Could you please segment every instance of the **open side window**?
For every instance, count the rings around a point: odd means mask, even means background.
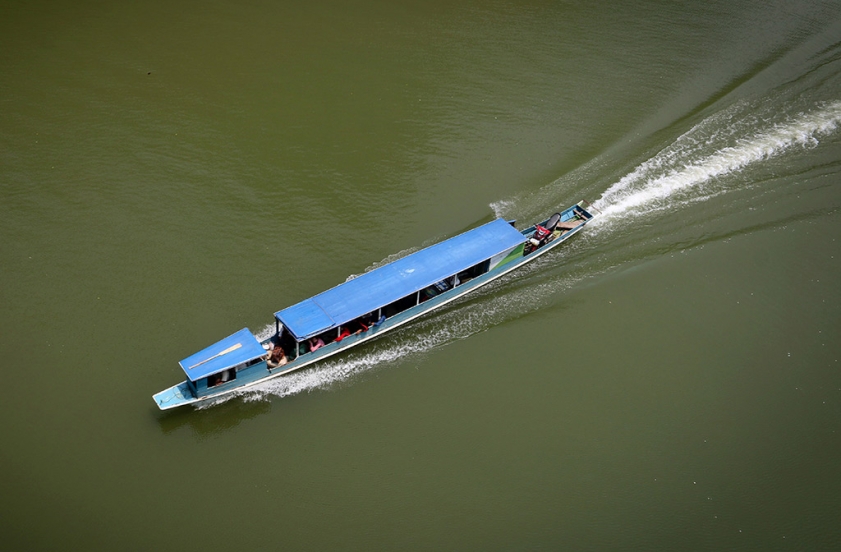
[[[487,259],[457,274],[456,278],[457,280],[456,286],[469,281],[488,272],[490,267],[490,259]]]
[[[455,281],[455,276],[451,276],[428,287],[421,291],[420,296],[420,302],[423,302],[448,291],[454,287]]]
[[[283,327],[277,339],[276,344],[280,345],[286,356],[290,361],[295,359],[298,354],[298,347],[297,342],[287,328]]]
[[[418,293],[415,292],[400,299],[386,306],[382,309],[386,317],[389,318],[406,310],[417,305],[418,303]]]
[[[312,352],[313,342],[317,348],[315,350],[334,342],[337,338],[339,334],[339,328],[334,328],[310,338],[296,343],[296,348],[295,348],[297,356],[303,355]]]
[[[231,368],[221,372],[208,376],[207,381],[207,387],[210,388],[215,387],[236,379],[236,372],[237,372],[235,368]]]

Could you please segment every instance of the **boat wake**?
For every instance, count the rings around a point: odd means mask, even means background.
[[[784,117],[780,122],[769,122],[760,114],[740,118],[741,105],[704,120],[649,160],[643,163],[608,189],[594,205],[603,215],[598,223],[607,224],[616,217],[639,216],[666,209],[672,210],[685,204],[704,201],[733,189],[737,185],[744,189],[744,182],[726,178],[760,162],[772,160],[796,148],[809,148],[819,145],[819,139],[835,132],[841,124],[841,101],[821,105],[812,111]]]
[[[841,126],[841,101],[816,104],[812,110],[786,114],[742,104],[708,117],[607,188],[592,205],[600,214],[577,240],[468,296],[457,300],[432,314],[336,358],[240,391],[200,407],[204,408],[238,397],[249,402],[338,387],[376,369],[416,360],[438,348],[538,310],[551,303],[553,298],[584,280],[608,271],[617,265],[594,260],[585,253],[610,242],[616,228],[627,228],[628,219],[655,219],[658,212],[671,211],[739,189],[761,184],[761,179],[731,178],[752,166],[770,162],[794,150],[814,147]],[[491,205],[498,217],[533,219],[552,210],[566,207],[570,196],[580,194],[579,173],[574,173],[550,184],[529,197],[504,200]],[[408,249],[372,265],[369,270],[413,252]],[[268,338],[275,329],[273,323],[262,330],[258,338]]]

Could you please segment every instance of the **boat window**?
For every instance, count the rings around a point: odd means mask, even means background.
[[[420,302],[423,302],[448,291],[454,287],[454,282],[455,276],[447,278],[432,285],[421,291],[420,296]]]
[[[376,320],[374,317],[376,313],[372,314],[370,313],[358,318],[350,321],[339,328],[339,337],[335,341],[340,341],[347,337],[354,335],[360,334],[367,331]]]
[[[298,342],[296,350],[299,351],[299,355],[303,355],[318,349],[326,345],[335,341],[339,334],[339,328],[335,328],[316,335],[311,338]]]
[[[296,359],[298,349],[296,340],[285,327],[283,330],[277,343],[282,347],[287,357],[290,361]]]
[[[488,272],[490,265],[490,259],[488,259],[475,265],[457,274],[457,285],[465,283]]]
[[[207,381],[207,387],[209,388],[213,387],[232,381],[236,379],[236,370],[232,368],[221,372],[208,376]]]
[[[325,345],[326,345],[335,341],[339,334],[339,328],[335,328],[322,333],[317,336],[317,337],[322,339]]]
[[[386,306],[382,309],[386,317],[389,318],[414,306],[417,304],[417,293],[413,293],[396,301]]]

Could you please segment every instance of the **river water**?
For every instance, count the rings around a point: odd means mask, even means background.
[[[0,10],[0,279],[0,547],[4,550],[839,550],[841,537],[841,2],[597,2],[230,2],[7,2]],[[243,327],[268,332],[272,313],[385,262],[499,216],[529,223],[583,199],[592,201],[600,216],[567,245],[443,310],[344,355],[215,404],[162,414],[150,395],[184,379],[177,361]]]

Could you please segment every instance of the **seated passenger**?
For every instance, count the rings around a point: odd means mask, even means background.
[[[283,348],[279,345],[275,345],[267,361],[268,367],[271,368],[275,368],[284,365],[288,363],[288,359]]]
[[[362,318],[350,322],[349,326],[351,331],[355,334],[359,334],[363,332],[368,330],[368,326]]]
[[[367,332],[367,330],[373,328],[377,323],[376,312],[372,312],[363,317],[363,323]]]
[[[207,383],[208,388],[217,386],[232,380],[233,369],[229,369],[219,373],[208,376]]]
[[[345,338],[351,335],[351,333],[348,327],[346,326],[344,327],[343,327],[339,335],[336,339],[337,342],[339,342]]]
[[[309,346],[310,352],[314,352],[325,345],[323,341],[320,337],[316,336],[309,339]]]

